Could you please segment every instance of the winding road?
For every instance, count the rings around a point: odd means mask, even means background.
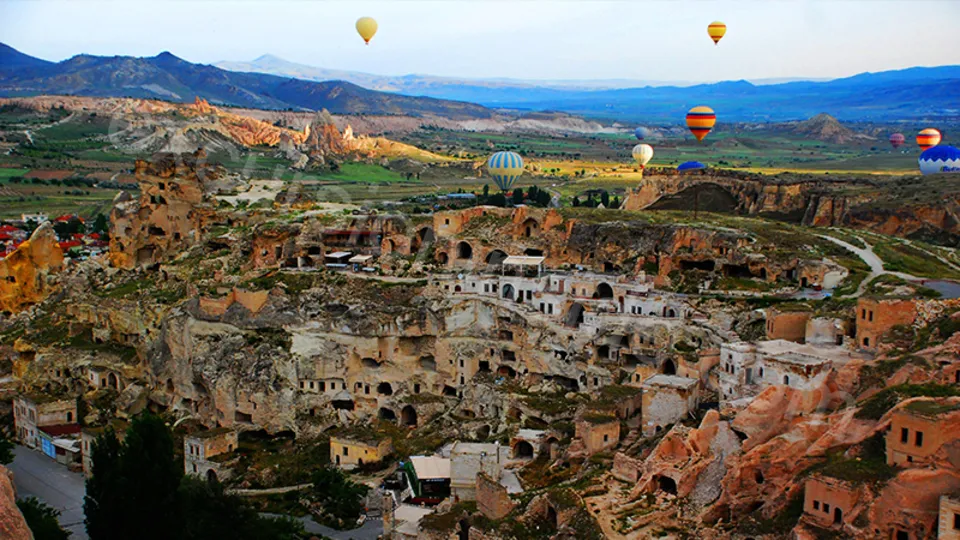
[[[870,267],[871,271],[865,279],[860,284],[856,292],[840,298],[855,298],[862,295],[871,281],[881,275],[890,274],[909,281],[919,281],[923,279],[912,275],[900,272],[893,272],[885,270],[882,259],[874,253],[872,245],[859,237],[866,247],[860,248],[847,242],[828,235],[818,235],[822,238],[832,242],[854,253]]]
[[[84,523],[83,500],[85,493],[83,474],[70,472],[67,468],[39,452],[17,445],[14,450],[14,461],[7,467],[13,472],[18,498],[34,497],[61,512],[59,522],[64,529],[72,533],[71,540],[84,540],[88,538]]]

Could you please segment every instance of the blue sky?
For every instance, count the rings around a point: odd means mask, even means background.
[[[276,1],[171,1],[0,0],[0,40],[26,53],[55,61],[79,54],[152,56],[166,49],[192,62],[211,63],[221,60],[249,60],[266,53],[309,65],[393,75],[415,73],[465,77],[505,77],[529,79],[629,79],[682,81],[704,81],[791,77],[835,77],[922,65],[960,64],[960,1],[950,0],[782,0],[705,0],[601,1],[506,0]],[[365,47],[353,28],[359,16],[374,16],[381,26],[371,45]],[[728,24],[728,34],[716,48],[706,35],[706,25],[716,19]]]

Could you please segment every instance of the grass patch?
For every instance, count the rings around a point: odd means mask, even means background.
[[[855,418],[869,420],[878,420],[899,403],[904,400],[917,397],[945,397],[960,396],[960,389],[955,387],[931,383],[917,385],[913,384],[903,384],[886,388],[860,403],[859,409],[855,414]]]

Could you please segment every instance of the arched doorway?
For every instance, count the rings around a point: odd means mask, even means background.
[[[551,505],[547,505],[546,519],[549,525],[555,530],[558,528],[558,515],[556,510]]]
[[[597,297],[602,299],[607,298],[613,298],[614,296],[613,289],[609,284],[605,283],[600,283],[597,287],[596,291],[597,293]]]
[[[457,259],[464,260],[468,260],[472,259],[473,252],[472,247],[469,243],[465,242],[459,242],[456,247],[456,255]]]
[[[396,415],[393,410],[388,408],[384,407],[379,409],[378,416],[379,419],[387,421],[396,421]]]
[[[424,246],[433,243],[435,240],[434,232],[432,227],[423,227],[417,231],[411,241],[411,252],[417,252]]]
[[[502,291],[502,297],[506,299],[513,299],[515,295],[515,291],[514,287],[510,284],[504,284]]]
[[[470,525],[468,519],[462,519],[458,524],[458,540],[469,540]]]
[[[112,372],[108,374],[108,384],[113,388],[119,390],[119,384],[118,377]]]
[[[406,405],[401,411],[401,424],[405,426],[413,427],[417,427],[417,411],[410,405]]]
[[[578,327],[584,322],[584,309],[582,305],[578,303],[573,303],[570,307],[565,318],[565,324],[570,327]]]
[[[206,474],[206,478],[209,483],[214,484],[218,482],[218,478],[216,473],[213,469],[209,469]]]
[[[676,316],[676,311],[672,308],[665,307],[664,310],[664,317],[669,318],[675,318]]]
[[[489,252],[485,260],[487,264],[496,265],[501,265],[508,255],[504,251],[496,249],[490,252]]]
[[[534,455],[534,449],[531,443],[521,440],[516,443],[513,448],[513,457],[516,459],[532,459]]]
[[[843,519],[843,512],[841,508],[835,508],[834,510],[833,523],[836,524],[841,524]]]
[[[539,224],[534,218],[528,218],[523,224],[524,237],[531,237],[539,233]]]
[[[385,395],[389,396],[393,394],[392,385],[388,382],[382,382],[378,384],[377,389],[378,394]]]
[[[657,476],[658,488],[659,490],[673,495],[677,495],[677,486],[675,480],[669,477],[665,476]]]
[[[666,375],[676,375],[676,364],[671,360],[669,359],[663,362],[662,369],[662,373]]]

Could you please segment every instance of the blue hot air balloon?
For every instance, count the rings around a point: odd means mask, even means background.
[[[699,170],[707,168],[707,166],[700,162],[696,161],[690,161],[680,164],[677,168],[677,172],[684,172],[688,171]]]
[[[524,165],[521,156],[514,152],[502,151],[494,154],[487,160],[487,170],[499,188],[503,191],[507,191],[516,181],[522,174]]]
[[[634,134],[637,140],[643,140],[651,136],[651,132],[648,128],[642,127],[636,127]]]
[[[923,175],[951,172],[960,172],[960,150],[955,147],[941,144],[930,148],[922,152],[918,160],[920,170]]]

